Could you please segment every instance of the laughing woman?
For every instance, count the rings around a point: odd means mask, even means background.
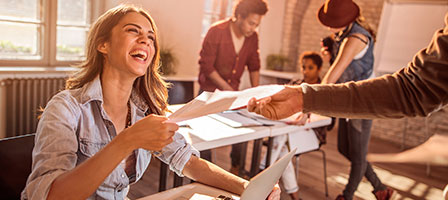
[[[223,189],[240,195],[247,184],[246,180],[239,178],[212,164],[198,157],[198,152],[177,132],[178,126],[174,123],[167,122],[164,114],[167,108],[167,93],[166,84],[158,74],[159,58],[159,47],[156,27],[150,15],[142,9],[129,5],[121,5],[108,11],[97,20],[89,32],[87,47],[87,59],[80,67],[80,71],[72,76],[67,82],[67,89],[54,96],[46,107],[38,125],[33,153],[32,172],[28,178],[26,187],[22,194],[22,199],[125,199],[129,190],[129,185],[139,180],[148,166],[153,155],[169,165],[171,170],[181,176],[185,175],[197,181]],[[279,191],[277,187],[269,198],[279,199]]]

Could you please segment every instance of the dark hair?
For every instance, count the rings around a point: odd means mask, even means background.
[[[323,61],[321,57],[318,53],[314,52],[304,52],[301,56],[300,62],[301,61],[303,61],[305,59],[310,59],[316,64],[318,69],[320,69],[322,66]]]
[[[235,19],[239,14],[242,18],[245,18],[250,14],[252,13],[260,15],[264,15],[266,14],[268,10],[267,3],[263,0],[239,0],[234,9],[234,15]]]

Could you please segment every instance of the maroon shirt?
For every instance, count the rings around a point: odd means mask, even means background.
[[[216,86],[213,81],[208,78],[209,74],[215,71],[235,90],[239,89],[240,80],[246,65],[250,72],[260,70],[260,62],[258,44],[258,36],[256,32],[250,36],[245,38],[244,42],[239,54],[236,54],[231,34],[230,24],[231,20],[226,20],[214,24],[209,30],[205,36],[200,54],[199,65],[200,65],[199,82],[200,86],[203,91],[208,91],[213,92],[216,88],[221,89]]]

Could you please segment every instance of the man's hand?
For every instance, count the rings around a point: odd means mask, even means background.
[[[303,98],[302,91],[300,86],[285,86],[285,88],[279,92],[269,97],[264,98],[259,100],[252,98],[248,103],[248,111],[257,113],[265,117],[273,120],[277,120],[285,118],[290,116],[296,113],[301,111],[303,107]]]

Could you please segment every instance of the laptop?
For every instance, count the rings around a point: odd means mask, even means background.
[[[272,165],[255,176],[256,177],[251,178],[249,183],[247,187],[243,192],[239,200],[255,200],[266,199],[272,190],[275,184],[277,183],[284,171],[290,161],[295,154],[297,147],[278,160]]]
[[[266,169],[261,172],[251,179],[250,179],[249,183],[247,187],[243,192],[239,200],[255,200],[266,199],[272,190],[274,186],[278,181],[283,173],[288,164],[288,163],[295,154],[296,148],[290,152],[277,161]],[[225,196],[226,195],[221,195],[212,199],[219,200],[238,200],[238,198]],[[195,200],[198,199],[203,199],[201,198],[190,198]]]

